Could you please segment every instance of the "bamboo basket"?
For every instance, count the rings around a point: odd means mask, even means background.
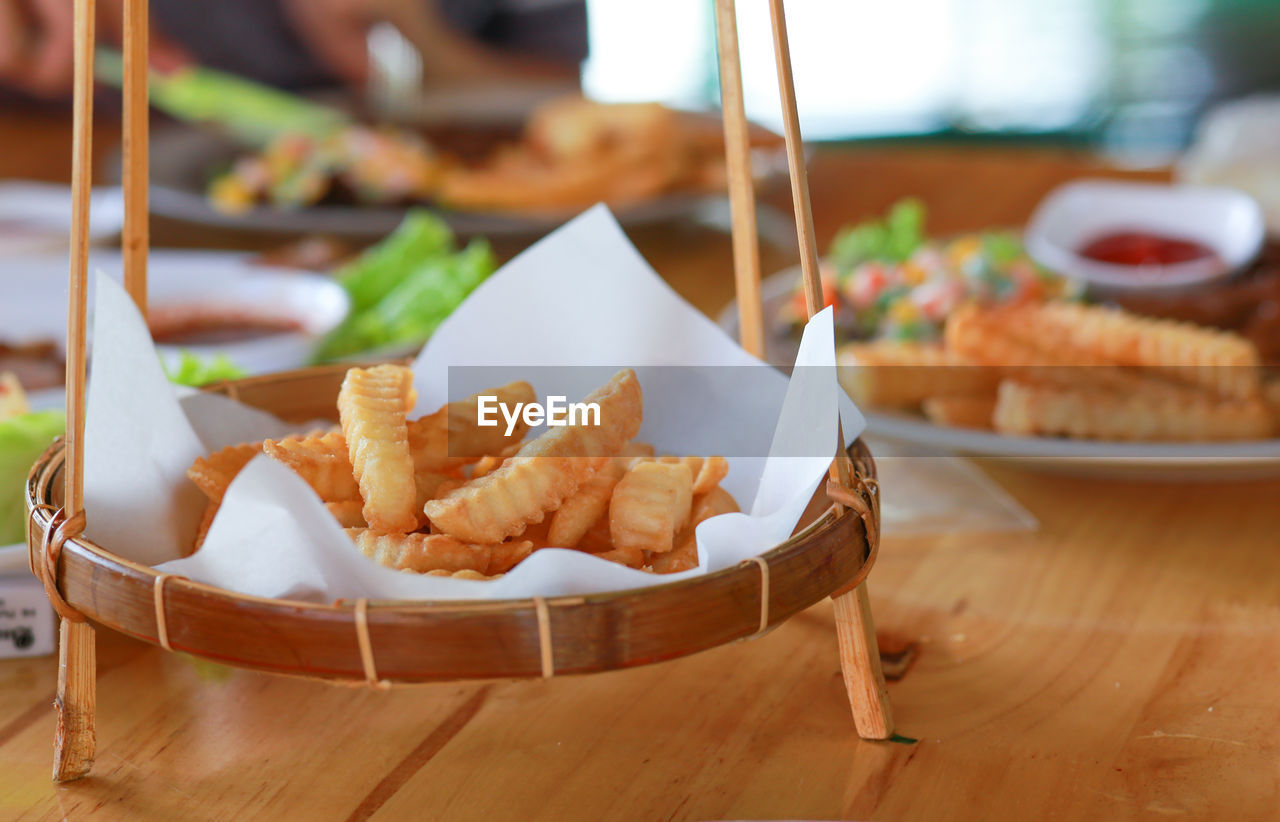
[[[759,557],[705,576],[648,588],[586,596],[467,602],[339,602],[328,605],[251,597],[168,575],[129,561],[83,537],[83,447],[87,236],[94,0],[76,0],[76,90],[73,183],[74,200],[67,353],[67,433],[34,464],[26,486],[31,566],[61,618],[54,779],[68,782],[89,773],[95,752],[95,627],[106,627],[161,646],[229,665],[379,688],[440,680],[539,677],[597,672],[659,662],[761,634],[828,595],[834,602],[842,669],[857,731],[863,738],[886,739],[893,729],[865,583],[878,549],[879,503],[873,458],[860,440],[847,451],[833,443],[832,479],[815,496],[792,537]],[[716,0],[735,261],[743,345],[758,356],[763,346],[757,239],[733,0]],[[125,8],[125,286],[146,313],[146,0],[127,0]],[[231,382],[212,389],[287,419],[332,418],[345,367],[322,367]],[[810,315],[820,309],[815,248],[781,0],[770,0],[796,218]]]

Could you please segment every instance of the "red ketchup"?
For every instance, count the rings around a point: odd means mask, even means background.
[[[1213,249],[1195,241],[1140,231],[1119,231],[1099,236],[1087,242],[1077,251],[1081,256],[1100,262],[1130,266],[1154,266],[1169,265],[1214,257]]]

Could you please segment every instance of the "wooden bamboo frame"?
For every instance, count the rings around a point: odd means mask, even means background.
[[[95,1],[75,0],[75,83],[72,220],[67,343],[67,433],[34,466],[27,486],[31,563],[61,617],[54,781],[72,781],[89,773],[95,752],[95,622],[159,644],[232,664],[290,674],[385,684],[461,678],[549,675],[606,670],[669,659],[736,639],[753,637],[828,594],[834,599],[842,668],[857,730],[864,738],[885,739],[892,733],[892,720],[880,664],[865,582],[878,548],[879,506],[871,457],[858,442],[851,454],[836,448],[827,493],[834,505],[817,495],[802,529],[792,539],[747,563],[680,583],[595,596],[472,603],[367,603],[324,605],[258,599],[159,574],[82,538],[87,280]],[[758,245],[733,0],[717,0],[726,146],[733,217],[734,255],[744,348],[763,354]],[[148,136],[147,121],[147,0],[125,0],[125,54],[124,253],[127,290],[146,314]],[[822,308],[816,249],[782,0],[769,0],[807,307],[811,316]],[[342,369],[314,369],[228,384],[225,393],[287,417],[318,417],[331,410]],[[292,667],[280,665],[280,649],[243,642],[265,620],[298,643],[288,646]],[[445,641],[424,650],[423,630]],[[495,631],[508,640],[497,645],[478,641]]]

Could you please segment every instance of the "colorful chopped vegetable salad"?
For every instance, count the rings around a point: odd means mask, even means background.
[[[969,301],[987,304],[1015,301],[1078,297],[1080,286],[1037,265],[1025,252],[1018,234],[1002,230],[959,235],[945,240],[929,239],[924,231],[925,209],[916,199],[904,199],[893,206],[883,220],[873,220],[843,229],[834,240],[822,268],[824,304],[836,307],[836,323],[844,335],[859,339],[935,340],[939,338],[947,316]],[[794,298],[783,305],[781,320],[792,326],[802,325],[806,316],[802,291],[799,284]]]

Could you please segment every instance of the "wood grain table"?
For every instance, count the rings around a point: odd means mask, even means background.
[[[887,539],[869,587],[885,644],[916,647],[916,663],[890,688],[899,730],[915,744],[862,742],[856,738],[843,691],[829,602],[815,607],[762,638],[648,668],[548,681],[437,685],[380,693],[226,669],[100,632],[98,758],[91,778],[57,788],[49,782],[55,660],[0,662],[0,819],[546,819],[876,818],[881,819],[1276,819],[1280,806],[1280,482],[1189,484],[1085,481],[986,464],[983,468],[1041,521],[1036,532]],[[1044,149],[927,147],[826,150],[817,155],[812,180],[819,239],[824,245],[842,222],[870,215],[903,194],[918,194],[929,204],[931,228],[943,232],[1022,222],[1038,198],[1062,179],[1107,171],[1087,157]],[[639,247],[676,287],[704,311],[717,311],[732,293],[728,240],[691,229],[638,232]],[[57,179],[64,121],[21,121],[0,117],[0,174],[27,170]],[[783,251],[766,254],[765,271],[791,262]]]

